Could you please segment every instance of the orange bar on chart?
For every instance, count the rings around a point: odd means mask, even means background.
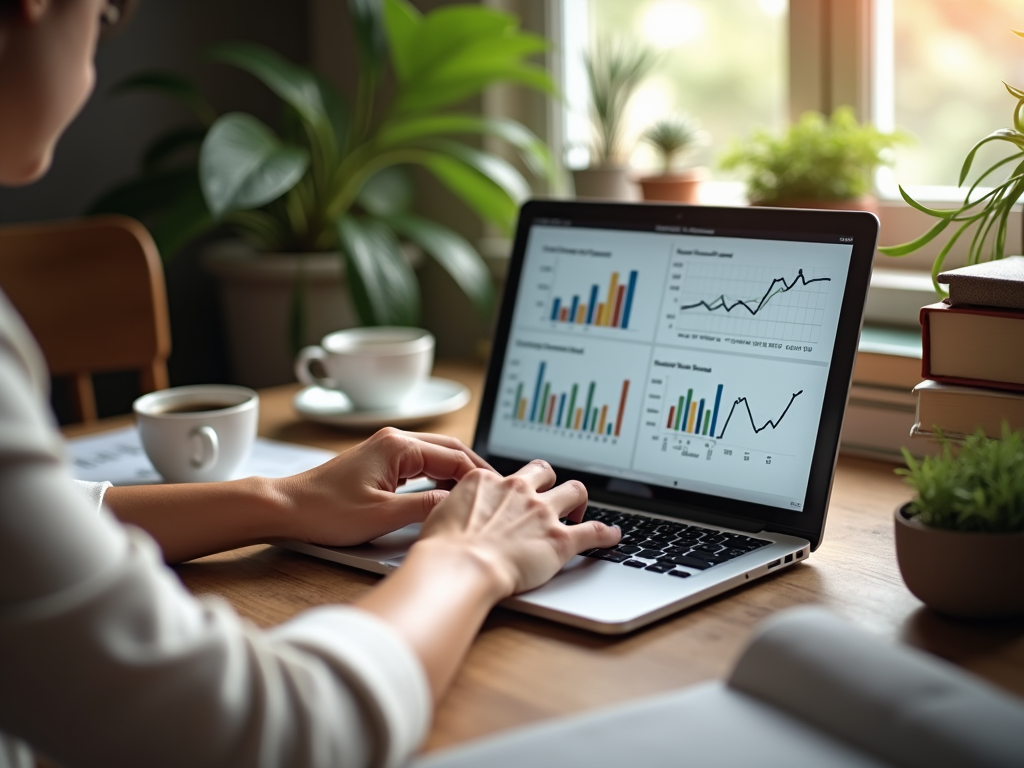
[[[614,306],[614,302],[616,297],[618,284],[618,272],[613,272],[611,278],[607,299],[604,305],[604,311],[600,325],[607,326],[611,325],[611,313]]]
[[[560,310],[559,320],[562,322],[567,322],[568,318],[569,308],[567,307],[562,307]]]
[[[573,429],[578,430],[580,429],[581,422],[582,416],[582,408],[577,408],[576,410]]]
[[[688,419],[686,431],[692,433],[694,430],[696,416],[697,410],[697,402],[692,402]]]
[[[580,304],[577,310],[577,314],[575,319],[575,323],[579,324],[583,324],[586,314],[586,305]]]
[[[616,418],[614,432],[614,437],[619,437],[630,383],[630,380],[625,380],[623,383],[618,412]],[[670,413],[670,423],[671,421],[671,411]]]
[[[620,322],[625,290],[625,286],[623,285],[618,288],[614,311],[614,315],[611,324],[614,327],[620,327]]]
[[[606,425],[607,409],[607,405],[603,405],[600,412],[599,425],[597,432],[600,434],[605,434]]]
[[[549,426],[552,422],[552,419],[554,414],[556,399],[556,395],[552,394],[549,401],[549,405],[546,416],[546,422]]]
[[[518,419],[523,421],[525,414],[526,402],[526,398],[522,398],[520,401],[518,411]]]

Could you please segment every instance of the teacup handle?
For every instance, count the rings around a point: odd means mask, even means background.
[[[216,431],[208,425],[203,425],[192,430],[189,434],[193,449],[190,461],[193,468],[201,470],[207,469],[216,463],[219,453],[219,441]]]
[[[318,377],[310,370],[309,363],[315,360],[324,363],[327,354],[323,348],[318,346],[309,346],[302,349],[299,353],[295,363],[295,374],[299,381],[306,386],[318,386],[323,388],[332,389],[336,388],[335,382],[331,379]]]

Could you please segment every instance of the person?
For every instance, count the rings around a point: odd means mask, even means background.
[[[551,466],[539,460],[504,478],[454,438],[387,429],[312,471],[280,480],[253,478],[221,484],[139,487],[80,486],[71,479],[45,395],[47,378],[41,355],[6,298],[0,296],[0,767],[31,765],[30,747],[66,766],[329,766],[401,764],[416,748],[439,701],[490,608],[507,595],[541,585],[579,550],[615,545],[619,532],[594,521],[566,527],[559,518],[581,521],[588,494],[578,481],[557,485]],[[57,140],[93,89],[93,54],[101,25],[113,21],[122,5],[100,0],[0,0],[0,184],[26,185],[46,173]],[[422,519],[423,532],[401,567],[354,605],[317,607],[265,632],[251,627],[220,601],[194,599],[165,564],[280,536],[336,545],[354,544]],[[405,496],[393,493],[404,479],[420,475],[456,482],[452,489]]]

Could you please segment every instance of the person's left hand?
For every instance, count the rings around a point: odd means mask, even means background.
[[[427,433],[412,433],[385,427],[359,445],[307,472],[273,481],[280,505],[286,510],[285,528],[291,538],[331,546],[349,546],[363,543],[412,523],[423,521],[433,508],[449,494],[441,488],[420,493],[400,494],[394,493],[407,479],[424,476],[440,481],[456,481],[475,468],[492,469],[484,460],[455,438]]]

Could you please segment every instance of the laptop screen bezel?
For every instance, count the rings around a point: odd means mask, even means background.
[[[491,453],[489,439],[530,230],[537,223],[560,226],[609,228],[610,223],[621,223],[621,228],[685,233],[688,227],[703,232],[797,239],[819,235],[852,237],[852,251],[803,510],[797,511],[652,484],[620,480],[553,464],[559,482],[576,478],[585,484],[592,500],[670,515],[739,524],[750,530],[768,530],[807,538],[816,549],[822,537],[837,457],[842,420],[847,401],[877,237],[878,219],[866,212],[613,203],[595,203],[532,200],[521,209],[496,329],[472,448],[503,474],[515,472],[525,460]]]

